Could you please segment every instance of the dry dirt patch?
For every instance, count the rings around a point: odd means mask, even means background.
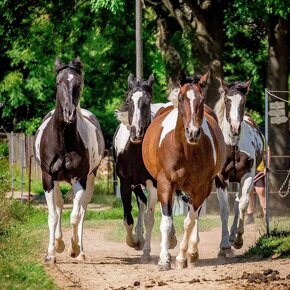
[[[48,272],[55,280],[57,285],[62,289],[154,289],[158,288],[165,289],[259,289],[290,289],[290,279],[285,277],[290,274],[290,259],[262,260],[234,258],[229,260],[217,256],[220,236],[220,229],[200,233],[200,259],[195,267],[183,270],[175,270],[175,257],[178,253],[178,247],[171,251],[173,259],[172,265],[173,269],[166,272],[159,272],[157,268],[159,249],[159,240],[154,240],[152,244],[152,252],[153,258],[151,264],[140,264],[140,253],[128,247],[125,243],[110,242],[105,239],[106,233],[105,228],[95,230],[86,228],[84,232],[84,243],[87,260],[81,263],[74,259],[69,257],[66,251],[62,254],[57,254],[57,265],[45,267]],[[235,253],[241,254],[254,243],[259,234],[253,226],[247,226],[245,236],[245,247]],[[272,278],[262,279],[263,272],[269,269],[275,270],[276,277]],[[66,229],[64,233],[64,239],[67,244],[70,239],[70,230]]]

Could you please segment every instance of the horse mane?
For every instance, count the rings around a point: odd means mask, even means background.
[[[224,96],[225,98],[225,93],[222,87],[220,87],[219,90],[220,98],[216,104],[214,110],[217,116],[219,125],[221,128],[223,125],[224,115],[225,107]]]

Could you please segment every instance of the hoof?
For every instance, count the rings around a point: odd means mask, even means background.
[[[171,269],[171,265],[170,261],[166,261],[165,263],[160,261],[158,264],[158,270],[161,271],[167,271]]]
[[[169,249],[174,249],[176,247],[177,243],[177,239],[175,235],[171,237],[170,240]]]
[[[126,242],[128,246],[133,248],[137,247],[137,244],[138,242],[135,236],[133,236],[133,239],[129,239],[127,235],[126,237]]]
[[[187,268],[188,265],[187,262],[186,258],[185,260],[180,260],[176,259],[176,269],[180,269],[179,270]]]
[[[64,249],[65,249],[65,245],[63,241],[64,240],[58,239],[56,239],[55,242],[56,252],[59,253],[63,253]]]
[[[195,253],[187,255],[189,256],[188,261],[189,259],[189,263],[192,263],[190,264],[197,262],[199,258],[199,253],[197,252]]]
[[[80,262],[84,262],[85,260],[86,259],[84,254],[80,254],[77,256],[77,260]]]
[[[72,238],[71,240],[71,244],[69,249],[69,253],[71,257],[75,258],[76,257],[80,254],[80,247],[77,243],[76,244]]]
[[[222,256],[226,258],[231,258],[235,257],[235,255],[232,249],[233,248],[227,248],[225,249],[221,248],[218,254],[218,256]]]
[[[134,248],[136,251],[140,251],[143,250],[144,245],[145,241],[143,238],[141,241],[138,240]]]
[[[148,264],[150,262],[151,258],[150,254],[143,254],[141,257],[141,264]]]
[[[234,241],[233,245],[235,249],[241,249],[243,245],[243,240],[242,235],[238,234],[234,240]]]
[[[56,262],[56,257],[53,255],[47,255],[44,260],[46,264],[55,264]]]

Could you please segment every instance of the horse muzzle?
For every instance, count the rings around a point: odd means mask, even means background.
[[[199,140],[201,136],[201,130],[202,129],[198,128],[194,130],[190,130],[189,128],[186,128],[185,131],[185,135],[188,143],[190,144],[194,144],[198,143]]]
[[[131,127],[130,134],[130,141],[135,144],[138,144],[142,142],[144,135],[143,130],[141,129],[138,135],[137,131],[136,133],[136,129],[135,127]]]
[[[74,123],[76,119],[76,109],[72,109],[72,110],[66,108],[63,113],[63,115],[65,123],[70,124]]]

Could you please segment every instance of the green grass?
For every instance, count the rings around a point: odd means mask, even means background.
[[[273,256],[280,257],[286,257],[290,258],[290,216],[285,217],[273,217],[270,222],[270,233],[269,238],[265,232],[265,228],[260,228],[261,235],[253,247],[250,248],[245,254],[246,257],[254,255],[266,258]]]
[[[44,241],[47,234],[47,213],[43,210],[26,207],[17,201],[12,201],[13,225],[4,234],[0,235],[0,289],[57,289],[51,278],[49,278],[45,271],[42,261],[43,257],[39,256],[40,252],[45,252],[43,240]]]

